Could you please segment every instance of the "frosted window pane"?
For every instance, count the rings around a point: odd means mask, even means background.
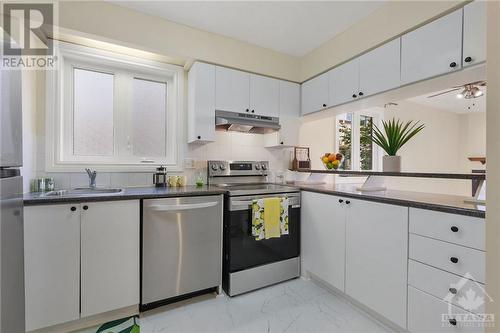
[[[133,155],[145,157],[149,156],[166,156],[166,83],[162,83],[139,79],[134,79],[133,90]]]
[[[114,75],[87,70],[79,69],[74,69],[74,131],[73,135],[74,155],[113,155],[113,97]]]

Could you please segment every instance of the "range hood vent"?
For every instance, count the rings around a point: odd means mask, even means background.
[[[235,131],[252,133],[263,134],[271,133],[277,131],[281,128],[278,117],[263,116],[251,114],[215,110],[215,124],[217,130],[228,131]]]

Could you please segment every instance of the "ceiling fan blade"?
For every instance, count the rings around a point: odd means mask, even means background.
[[[460,88],[457,88],[446,91],[436,94],[429,96],[426,98],[431,98],[439,96],[445,94],[455,91],[459,90],[463,87],[458,87]]]

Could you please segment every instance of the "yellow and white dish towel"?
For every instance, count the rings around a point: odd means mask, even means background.
[[[289,199],[286,197],[273,197],[258,199],[252,201],[252,236],[254,236],[256,240],[268,239],[273,238],[278,238],[282,235],[286,235],[289,233],[288,222],[288,211]]]

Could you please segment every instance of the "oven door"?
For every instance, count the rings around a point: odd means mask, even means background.
[[[251,232],[252,215],[251,206],[252,200],[267,197],[283,197],[285,194],[264,195],[252,196],[230,197],[225,232],[226,248],[225,258],[230,274],[238,271],[288,259],[298,257],[300,253],[300,193],[287,193],[289,200],[289,235],[283,235],[279,238],[265,239],[257,241]]]

